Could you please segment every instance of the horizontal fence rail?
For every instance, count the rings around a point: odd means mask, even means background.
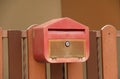
[[[22,38],[27,38],[27,35],[26,30],[20,30],[22,34],[21,37]],[[7,38],[8,36],[7,32],[9,31],[7,30],[1,30],[3,31],[2,36],[3,38]],[[96,37],[101,37],[101,35],[100,31],[92,30],[90,31],[96,32]],[[117,35],[115,36],[120,37],[120,29],[119,31],[118,29],[117,34]]]

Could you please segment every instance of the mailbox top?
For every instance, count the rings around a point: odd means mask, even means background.
[[[83,29],[88,29],[88,27],[78,22],[77,22],[74,20],[67,17],[64,18],[54,19],[40,25],[39,25],[36,27],[34,28],[41,28],[46,29],[44,28],[51,29],[68,29],[73,30],[71,29],[75,30],[80,29],[78,30]]]

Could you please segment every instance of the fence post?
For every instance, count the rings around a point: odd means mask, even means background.
[[[118,71],[117,56],[117,49],[116,45],[117,47],[116,42],[116,34],[117,36],[116,32],[117,32],[115,28],[116,27],[114,27],[110,25],[108,25],[104,26],[101,30],[101,33],[102,37],[101,35],[102,39],[102,64],[103,70],[102,68],[103,75],[103,79],[118,79]]]
[[[68,64],[67,65],[67,71],[68,75],[67,73],[68,79],[83,79],[83,72],[84,72],[83,68],[83,64],[81,63],[70,63]]]
[[[22,79],[22,50],[21,43],[22,45],[21,38],[21,31],[17,30],[9,30],[8,33],[8,57],[9,61],[8,59],[9,63],[9,79]]]
[[[28,79],[46,79],[46,64],[44,63],[39,63],[36,61],[35,60],[33,56],[32,47],[32,36],[33,38],[32,31],[32,27],[35,27],[33,26],[29,27],[31,28],[28,28],[27,32],[28,46]]]
[[[64,79],[65,75],[64,74],[64,69],[63,71],[64,67],[64,64],[62,63],[54,63],[50,64],[50,69],[51,79]]]

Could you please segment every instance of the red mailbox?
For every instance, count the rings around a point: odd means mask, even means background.
[[[47,22],[43,24],[39,25],[35,27],[33,27],[33,48],[34,58],[39,62],[43,62],[58,63],[62,63],[79,62],[83,62],[87,60],[89,56],[89,28],[86,26],[73,20],[69,18],[61,18],[59,19],[55,19]]]

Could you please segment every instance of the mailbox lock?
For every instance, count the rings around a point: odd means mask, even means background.
[[[66,41],[65,44],[66,47],[69,47],[70,46],[70,42],[68,41]]]

